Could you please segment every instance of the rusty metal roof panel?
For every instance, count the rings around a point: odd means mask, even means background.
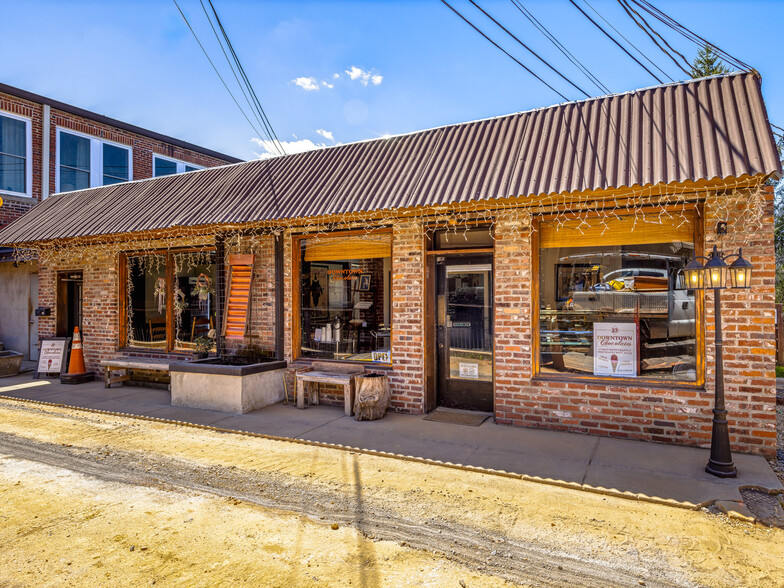
[[[182,174],[55,195],[0,232],[0,245],[104,234],[118,234],[186,226],[240,223],[487,200],[518,196],[530,196],[781,173],[780,164],[762,98],[758,76],[748,73],[737,73],[666,85],[402,135]]]

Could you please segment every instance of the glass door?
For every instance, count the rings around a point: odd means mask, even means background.
[[[437,264],[436,336],[438,369],[436,398],[438,406],[489,412],[493,410],[493,305],[492,258],[488,256],[469,258],[461,255],[458,259],[440,258]]]

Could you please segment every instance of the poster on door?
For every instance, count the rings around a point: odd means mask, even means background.
[[[594,362],[594,375],[602,376],[637,377],[637,325],[633,323],[605,323],[594,323],[593,336]]]

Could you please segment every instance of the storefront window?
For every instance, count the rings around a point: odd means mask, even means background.
[[[697,381],[695,292],[677,289],[680,271],[694,254],[694,221],[692,214],[669,217],[633,215],[595,223],[588,227],[577,221],[556,226],[545,221],[540,223],[539,285],[540,373],[545,374],[569,374],[608,377],[642,378],[689,382]]]
[[[146,255],[142,256],[128,256],[127,261],[127,291],[128,301],[126,307],[128,326],[128,342],[129,346],[167,350],[166,309],[167,302],[166,287],[167,260],[165,255]]]
[[[215,253],[201,251],[126,256],[126,304],[127,346],[167,351],[193,351],[201,338],[212,339],[214,348],[216,313],[216,302],[214,282]]]
[[[300,264],[300,325],[301,339],[300,356],[306,358],[337,359],[386,363],[391,363],[391,237],[387,234],[371,236],[340,236],[300,240],[301,255]]]
[[[175,273],[174,306],[175,336],[175,349],[192,351],[200,338],[212,339],[214,348],[215,311],[216,301],[213,280],[214,253],[207,252],[197,253],[177,253],[173,254]],[[212,331],[213,337],[209,337]]]

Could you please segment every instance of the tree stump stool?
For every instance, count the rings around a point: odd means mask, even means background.
[[[388,379],[386,375],[378,374],[370,374],[357,377],[357,390],[355,397],[354,413],[356,421],[367,420],[375,420],[383,417],[389,405],[390,397],[390,392]]]

